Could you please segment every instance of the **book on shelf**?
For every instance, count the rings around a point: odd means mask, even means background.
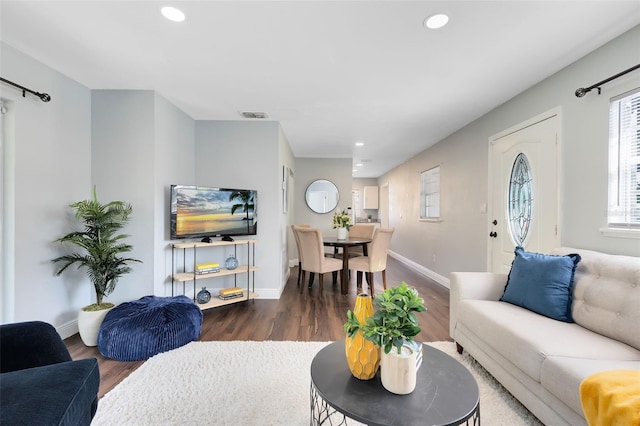
[[[210,263],[202,263],[196,264],[195,269],[196,273],[204,273],[217,272],[221,269],[219,263],[212,262]]]
[[[219,295],[222,296],[240,295],[241,296],[243,295],[243,291],[242,288],[236,287],[232,287],[230,288],[224,288],[219,290]]]
[[[220,268],[210,268],[212,269],[196,270],[196,275],[204,275],[212,273],[215,273],[220,271]]]
[[[224,295],[220,294],[218,297],[222,300],[228,300],[232,299],[239,298],[243,297],[245,295],[242,293],[235,293],[237,294]]]

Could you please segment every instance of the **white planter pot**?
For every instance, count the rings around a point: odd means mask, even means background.
[[[380,369],[382,386],[390,392],[401,395],[408,394],[414,391],[416,384],[417,367],[416,362],[417,353],[406,345],[403,346],[401,354],[397,354],[396,348],[393,348],[389,354],[381,353]]]
[[[113,308],[96,311],[88,311],[80,310],[78,317],[78,328],[81,339],[86,346],[97,346],[98,333],[103,320],[106,314]]]
[[[343,227],[339,227],[338,229],[337,227],[337,238],[340,240],[346,240],[347,238],[347,229]]]

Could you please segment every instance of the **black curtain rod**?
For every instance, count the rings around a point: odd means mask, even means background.
[[[8,80],[1,77],[0,76],[0,81],[18,88],[22,90],[22,94],[24,98],[26,96],[26,92],[28,92],[38,97],[44,102],[49,102],[51,99],[50,95],[46,93],[40,93],[27,88]]]
[[[640,68],[640,63],[630,68],[619,73],[604,80],[594,84],[587,88],[580,88],[576,90],[575,95],[577,97],[582,97],[596,87],[598,90],[598,94],[601,94],[601,90],[600,86],[608,82],[624,75],[639,68]]]

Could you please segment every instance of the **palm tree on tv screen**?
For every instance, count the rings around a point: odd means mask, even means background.
[[[231,214],[233,215],[237,209],[242,208],[246,215],[247,227],[248,232],[250,228],[250,222],[249,211],[254,211],[254,193],[251,191],[233,191],[229,197],[229,201],[236,201],[237,203],[232,205],[231,210]]]

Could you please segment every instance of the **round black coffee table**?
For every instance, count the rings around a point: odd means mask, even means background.
[[[395,395],[382,387],[379,371],[374,379],[362,381],[352,376],[346,361],[344,340],[327,345],[317,353],[311,364],[311,425],[330,424],[347,424],[346,417],[370,425],[480,425],[479,389],[474,377],[462,364],[447,354],[428,345],[423,345],[423,362],[418,372],[416,388],[413,393],[406,395]]]

